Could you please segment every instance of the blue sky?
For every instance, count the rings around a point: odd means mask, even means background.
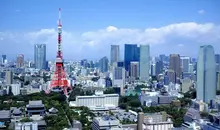
[[[39,43],[43,43],[47,44],[48,53],[47,54],[48,59],[52,59],[55,58],[56,48],[56,32],[58,13],[58,8],[62,7],[62,19],[64,35],[63,38],[63,44],[64,56],[68,59],[79,59],[83,58],[98,59],[104,56],[109,56],[110,44],[121,44],[121,51],[123,54],[123,44],[127,43],[146,44],[152,45],[151,54],[154,56],[160,53],[180,53],[184,55],[196,56],[197,54],[198,46],[202,44],[211,44],[216,48],[216,52],[220,52],[219,47],[220,49],[220,41],[219,34],[220,28],[219,24],[220,20],[220,1],[216,0],[66,0],[62,2],[59,0],[2,0],[0,6],[0,48],[9,48],[8,50],[4,49],[0,49],[0,53],[6,54],[13,59],[18,54],[24,54],[26,58],[33,59],[33,45]],[[197,51],[189,51],[188,47],[189,47]],[[168,49],[158,49],[162,47]],[[158,32],[154,32],[156,28]],[[104,52],[101,54],[98,52]]]

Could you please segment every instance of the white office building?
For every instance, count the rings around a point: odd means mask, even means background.
[[[11,84],[12,92],[14,96],[21,94],[20,93],[21,84]]]
[[[76,106],[86,106],[90,108],[91,109],[101,108],[106,109],[113,109],[117,107],[119,102],[119,95],[117,94],[103,94],[103,92],[101,93],[96,93],[96,95],[88,96],[76,96],[76,100],[75,103]]]
[[[38,123],[36,122],[30,122],[22,123],[18,122],[20,123],[15,123],[15,130],[38,130]]]

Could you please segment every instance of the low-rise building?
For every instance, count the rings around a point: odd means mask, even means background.
[[[190,122],[190,123],[194,121],[195,120],[200,120],[201,118],[199,111],[193,108],[189,108],[185,115],[184,116],[184,122]]]
[[[10,122],[11,118],[11,114],[10,110],[1,110],[0,113],[0,122]]]
[[[45,114],[45,110],[46,110],[44,105],[41,100],[37,100],[39,101],[29,101],[29,103],[30,104],[26,105],[26,111],[28,116],[37,115],[44,116]]]
[[[103,117],[95,117],[93,120],[92,126],[92,130],[106,130],[112,128],[118,128],[119,125],[120,127],[120,121],[114,117],[105,116]]]
[[[160,112],[162,113],[157,113],[145,114],[144,117],[144,124],[143,129],[150,130],[171,130],[169,129],[173,128],[173,121],[172,123],[171,119],[167,118],[167,116],[166,112]]]
[[[201,112],[203,112],[208,110],[208,104],[207,104],[204,102],[200,100],[195,100],[193,101],[192,102],[192,107],[197,110]]]
[[[101,93],[99,94],[98,94],[90,96],[76,96],[76,98],[75,105],[78,106],[86,106],[93,109],[98,108],[105,108],[114,109],[118,106],[119,100],[119,95],[117,94],[105,94]]]
[[[19,122],[20,123],[15,123],[15,125],[14,130],[38,130],[38,123],[36,122],[27,122],[23,123]]]
[[[201,129],[199,125],[195,125],[197,124],[194,122],[185,122],[182,124],[182,128],[185,129],[199,130]]]

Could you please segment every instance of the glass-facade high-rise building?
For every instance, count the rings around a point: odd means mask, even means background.
[[[2,55],[1,63],[3,64],[7,61],[6,56],[7,55]]]
[[[219,72],[220,70],[220,54],[215,54],[216,67],[216,71]]]
[[[130,66],[131,77],[136,78],[140,77],[139,76],[139,62],[131,62],[131,66],[130,64],[131,68]]]
[[[184,56],[180,58],[181,60],[181,64],[182,72],[186,73],[189,72],[190,57],[188,57]]]
[[[36,44],[34,48],[34,56],[35,68],[38,69],[46,69],[46,44]]]
[[[163,73],[163,69],[164,67],[163,61],[160,60],[156,62],[156,76],[157,76],[162,73]]]
[[[104,57],[100,59],[99,62],[100,71],[103,73],[103,72],[107,72],[108,70],[108,62],[109,62],[107,57]]]
[[[139,61],[139,54],[138,54],[139,52],[137,44],[125,44],[124,53],[124,61],[125,65],[124,63],[125,69],[127,71],[131,70],[130,69],[130,62],[135,61]]]
[[[220,64],[220,54],[215,54],[215,60],[217,64]]]
[[[170,54],[170,58],[169,69],[174,70],[174,72],[175,72],[177,77],[180,78],[181,78],[181,68],[180,55],[178,54]]]
[[[140,66],[140,80],[145,81],[147,81],[149,78],[150,62],[150,46],[148,45],[140,45],[140,64],[139,62]]]
[[[197,99],[203,100],[204,102],[208,102],[213,99],[215,99],[216,95],[216,68],[215,57],[214,48],[210,45],[205,45],[200,47],[199,52],[197,66]]]
[[[111,59],[111,64],[115,63],[113,62],[117,63],[120,59],[120,52],[119,45],[111,45],[111,55],[110,53]]]

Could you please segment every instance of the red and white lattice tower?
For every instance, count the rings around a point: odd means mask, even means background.
[[[63,58],[61,45],[62,43],[62,32],[61,15],[61,10],[59,7],[59,13],[58,30],[58,50],[56,58],[56,65],[54,74],[51,82],[49,87],[49,91],[46,92],[49,93],[51,89],[56,88],[61,88],[64,92],[65,95],[68,95],[68,88],[71,89],[71,88],[66,77],[66,74],[64,70]]]

